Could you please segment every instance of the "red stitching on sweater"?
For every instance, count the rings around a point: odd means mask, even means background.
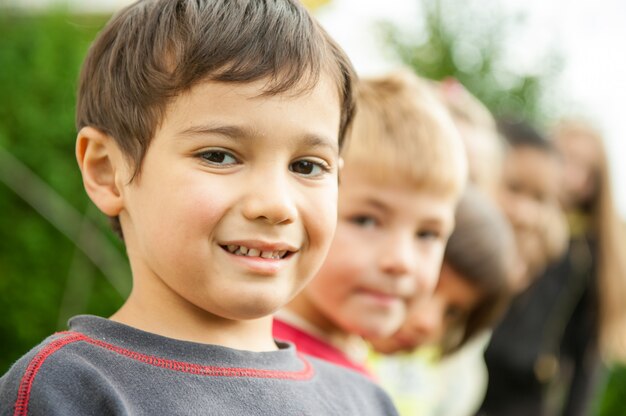
[[[23,416],[28,414],[28,407],[31,388],[35,377],[41,366],[48,357],[66,345],[74,342],[81,341],[85,338],[84,334],[65,332],[60,333],[69,335],[51,342],[38,353],[31,361],[27,367],[21,381],[18,389],[18,393],[14,411],[14,416]]]
[[[51,342],[38,353],[30,362],[23,376],[18,389],[18,395],[15,405],[14,416],[27,416],[31,388],[35,377],[41,366],[48,357],[63,347],[71,343],[82,341],[111,351],[140,362],[157,367],[203,376],[230,377],[247,377],[294,380],[298,381],[310,379],[314,373],[314,369],[306,358],[301,353],[296,354],[304,365],[303,369],[296,371],[287,371],[229,367],[208,366],[161,358],[140,353],[119,347],[102,341],[91,338],[81,333],[67,331],[58,333],[65,336]]]

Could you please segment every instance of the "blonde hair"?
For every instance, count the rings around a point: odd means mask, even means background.
[[[591,125],[583,121],[577,120],[561,120],[554,129],[553,137],[563,140],[574,137],[588,139],[595,145],[599,155],[596,168],[596,191],[590,206],[591,223],[598,242],[597,253],[597,281],[599,297],[599,335],[600,347],[605,358],[626,362],[626,235],[623,224],[615,208],[611,185],[608,163],[601,133]]]
[[[361,80],[356,89],[357,113],[342,156],[348,164],[362,166],[365,174],[371,175],[372,179],[384,183],[399,179],[404,180],[419,189],[424,189],[444,195],[459,197],[465,185],[467,174],[467,163],[462,141],[449,115],[424,81],[416,75],[406,70],[400,70],[381,77]]]
[[[502,175],[501,168],[503,157],[503,144],[498,135],[496,123],[492,114],[480,100],[473,95],[458,81],[452,78],[447,78],[440,82],[433,82],[432,85],[441,101],[450,113],[466,144],[468,153],[469,171],[469,180],[484,192],[493,197],[497,192]],[[462,126],[466,126],[481,134],[480,143],[468,143],[471,139],[465,136]]]

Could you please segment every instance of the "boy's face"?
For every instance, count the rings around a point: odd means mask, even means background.
[[[471,284],[466,278],[444,263],[442,267],[441,274],[433,296],[428,298],[417,298],[411,304],[408,316],[400,329],[392,336],[384,339],[372,340],[372,344],[377,351],[388,354],[404,351],[409,352],[420,346],[427,344],[436,344],[441,342],[448,331],[464,323],[473,309],[477,307],[482,295],[478,287]]]
[[[313,305],[334,326],[345,332],[355,333],[364,337],[377,337],[389,335],[399,327],[405,318],[407,301],[417,294],[429,295],[436,283],[447,238],[453,227],[455,199],[421,191],[401,181],[382,185],[372,181],[362,166],[351,166],[348,162],[341,175],[341,189],[339,197],[339,217],[337,231],[328,256],[317,276],[305,289],[305,294]]]
[[[296,96],[292,90],[282,95],[262,96],[261,92],[266,80],[242,84],[208,82],[173,100],[147,151],[139,177],[122,187],[124,206],[120,216],[134,278],[134,290],[130,300],[147,303],[146,313],[166,313],[169,319],[191,312],[197,316],[241,320],[267,316],[290,300],[317,271],[329,247],[336,224],[337,196],[339,101],[334,85],[323,76],[313,90]]]

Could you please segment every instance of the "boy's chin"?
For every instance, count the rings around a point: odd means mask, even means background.
[[[247,305],[238,310],[237,309],[237,313],[226,314],[222,314],[222,317],[228,319],[235,321],[241,321],[254,320],[264,318],[272,315],[283,305],[276,305],[272,304],[270,305]]]

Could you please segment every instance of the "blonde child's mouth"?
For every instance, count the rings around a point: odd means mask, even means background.
[[[396,294],[387,293],[382,291],[372,290],[366,290],[364,289],[359,292],[360,294],[368,298],[378,304],[386,306],[392,306],[398,303],[403,301],[402,297]]]

